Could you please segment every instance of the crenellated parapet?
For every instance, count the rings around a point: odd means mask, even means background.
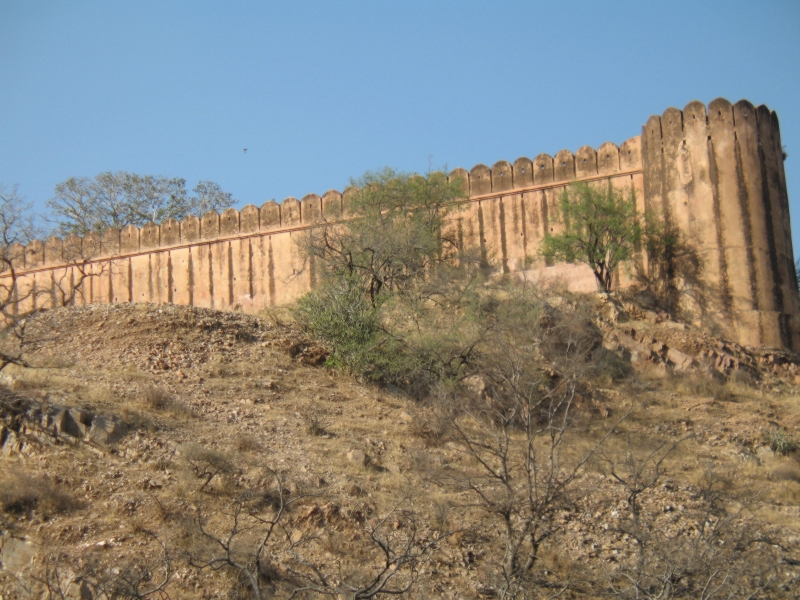
[[[332,189],[321,196],[311,193],[301,199],[288,197],[280,203],[270,200],[260,207],[250,204],[240,210],[229,208],[220,213],[211,210],[201,217],[190,216],[181,221],[169,219],[159,224],[151,222],[139,227],[130,224],[121,230],[112,228],[99,233],[90,233],[85,237],[71,236],[64,240],[54,236],[45,242],[35,241],[19,253],[18,268],[33,269],[46,265],[60,265],[86,258],[90,260],[126,255],[206,241],[279,232],[313,226],[321,221],[348,215],[349,198],[358,190],[348,187],[343,193]],[[574,154],[568,150],[559,151],[554,158],[547,154],[540,154],[534,160],[522,156],[511,163],[502,159],[490,167],[479,163],[469,171],[459,167],[448,173],[451,180],[460,179],[466,186],[466,193],[476,202],[482,197],[511,192],[519,193],[552,186],[558,187],[575,180],[588,180],[642,172],[639,136],[627,140],[620,148],[609,141],[597,150],[585,145]],[[66,255],[63,247],[72,249]]]
[[[554,184],[562,184],[577,180],[589,180],[617,176],[621,174],[630,175],[642,171],[641,152],[641,138],[637,136],[626,141],[619,147],[614,143],[606,142],[597,149],[587,146],[580,147],[575,154],[569,150],[561,150],[553,157],[547,154],[540,154],[532,160],[527,157],[520,157],[512,163],[505,161],[498,161],[491,168],[482,164],[475,165],[469,172],[459,167],[450,172],[450,178],[456,177],[466,182],[468,195],[474,199],[478,197],[501,192],[533,189]]]
[[[559,276],[575,290],[594,290],[592,271],[582,265],[546,264],[537,254],[540,239],[560,226],[553,218],[560,192],[571,182],[609,180],[620,188],[632,187],[637,196],[637,207],[678,229],[700,259],[699,276],[678,281],[684,291],[683,308],[740,343],[800,349],[800,302],[795,281],[788,203],[777,117],[765,107],[719,99],[706,106],[698,102],[650,118],[639,135],[618,146],[612,142],[557,152],[450,171],[450,180],[461,182],[470,201],[452,219],[462,245],[479,248],[488,268],[500,274],[535,271],[537,276]],[[316,284],[314,269],[300,255],[295,238],[305,229],[349,217],[355,188],[282,200],[174,220],[115,229],[80,237],[35,241],[13,252],[13,265],[21,275],[20,284],[43,293],[31,295],[36,306],[58,305],[57,291],[74,284],[80,288],[70,302],[162,302],[251,311],[294,300]],[[632,283],[630,276],[619,273],[621,285]]]
[[[724,99],[715,99],[707,107],[694,100],[682,110],[670,107],[660,116],[652,116],[644,126],[642,135],[645,207],[679,229],[699,254],[701,269],[698,281],[684,281],[686,305],[722,329],[725,335],[744,344],[800,349],[798,321],[800,309],[794,265],[788,200],[777,116],[765,106],[755,107],[745,99],[733,104]]]

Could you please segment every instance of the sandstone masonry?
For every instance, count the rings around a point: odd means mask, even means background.
[[[547,231],[556,231],[552,216],[559,194],[568,182],[612,179],[613,186],[635,188],[638,211],[656,214],[681,230],[699,258],[701,269],[697,281],[684,281],[685,305],[706,323],[713,323],[729,338],[741,344],[800,350],[800,299],[795,278],[787,191],[777,115],[766,107],[718,99],[705,106],[696,100],[681,110],[669,108],[660,116],[651,116],[639,135],[618,146],[612,143],[536,157],[454,170],[450,175],[467,183],[470,200],[465,211],[456,214],[453,223],[464,246],[479,248],[500,274],[528,273],[536,277],[560,277],[574,290],[593,291],[595,281],[587,266],[546,264],[536,257],[537,246]],[[315,286],[314,266],[304,264],[295,239],[302,231],[319,223],[322,217],[347,216],[352,189],[274,202],[174,221],[106,231],[100,235],[36,241],[19,250],[16,266],[21,310],[59,305],[62,290],[80,281],[74,303],[154,302],[255,312],[272,305],[289,303]],[[82,280],[78,271],[88,270],[96,275]]]

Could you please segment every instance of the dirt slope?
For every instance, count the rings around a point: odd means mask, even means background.
[[[187,538],[185,520],[201,521],[223,533],[235,499],[278,473],[293,498],[303,498],[287,514],[288,534],[314,526],[332,526],[341,544],[357,549],[370,516],[388,514],[397,503],[416,513],[417,540],[433,548],[417,569],[417,581],[409,597],[477,598],[496,595],[491,574],[496,567],[499,534],[488,518],[471,509],[468,495],[444,488],[436,475],[457,469],[467,459],[452,442],[438,445],[425,435],[429,410],[387,389],[363,384],[324,368],[325,351],[292,327],[268,318],[172,306],[112,305],[56,310],[31,325],[33,369],[8,368],[4,381],[0,443],[0,527],[2,536],[0,594],[9,599],[41,592],[43,572],[62,565],[46,582],[54,589],[56,580],[71,597],[103,597],[103,580],[135,563],[151,565],[139,591],[153,589],[164,574],[169,597],[212,598],[245,591],[230,571],[194,568],[177,555],[164,571],[162,543],[178,548],[171,536]],[[800,468],[795,453],[777,455],[764,439],[764,432],[778,429],[796,437],[800,428],[800,403],[794,381],[795,364],[781,353],[753,353],[671,325],[643,320],[606,331],[606,341],[627,336],[656,354],[633,359],[668,364],[666,344],[693,358],[696,373],[725,355],[748,364],[749,383],[718,383],[712,378],[688,375],[608,385],[597,391],[605,415],[584,426],[589,433],[636,403],[647,400],[609,442],[609,452],[621,450],[624,437],[645,448],[692,435],[668,457],[666,474],[641,499],[659,529],[673,536],[694,535],[704,480],[712,469],[729,501],[747,509],[736,520],[755,519],[772,546],[786,598],[796,594],[800,569]],[[589,572],[612,571],[634,556],[634,542],[615,524],[629,508],[629,499],[599,460],[589,464],[581,485],[594,495],[579,511],[562,510],[558,542],[542,554],[548,573],[583,581]],[[88,433],[98,415],[120,424],[119,442],[95,442]],[[221,465],[207,484],[195,471],[199,448],[213,452]],[[51,424],[58,408],[73,409],[78,436]],[[330,564],[337,555],[332,548],[329,554],[309,554],[311,559]],[[699,357],[715,346],[718,355],[702,365]],[[443,530],[459,532],[436,543]],[[352,558],[353,562],[373,560],[369,553]]]

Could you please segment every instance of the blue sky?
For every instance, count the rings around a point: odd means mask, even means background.
[[[618,143],[639,133],[648,116],[697,98],[706,104],[720,95],[732,101],[744,98],[777,110],[789,158],[785,164],[795,223],[795,249],[800,248],[800,1],[704,2],[495,2],[393,1],[335,2],[79,1],[0,0],[0,184],[13,185],[42,211],[56,184],[72,176],[91,176],[110,169],[185,178],[190,188],[201,178],[216,181],[242,205],[346,187],[348,179],[387,165],[406,172],[486,163],[612,141]]]

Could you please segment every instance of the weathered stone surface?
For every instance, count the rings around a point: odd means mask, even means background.
[[[22,446],[22,442],[14,431],[4,427],[2,433],[4,437],[2,449],[2,455],[7,456],[20,451]]]
[[[63,259],[63,242],[61,238],[55,237],[50,237],[45,241],[44,262],[45,265],[58,265],[62,263]]]
[[[38,240],[33,240],[27,245],[25,263],[29,267],[38,267],[42,265],[44,261],[44,244]]]
[[[214,239],[220,236],[220,215],[215,211],[209,211],[203,215],[200,225],[200,235],[202,240]]]
[[[495,192],[509,190],[513,187],[513,172],[511,164],[506,161],[498,161],[493,166],[491,170],[492,176],[492,191]]]
[[[150,222],[143,226],[140,231],[140,249],[151,249],[158,248],[160,244],[160,228],[156,223]]]
[[[114,416],[98,415],[91,422],[91,427],[89,431],[89,439],[93,442],[104,446],[116,443],[127,433],[128,427],[122,420]]]
[[[69,408],[66,412],[63,422],[63,433],[80,438],[85,438],[92,424],[93,415],[85,410],[77,408]]]
[[[457,168],[450,172],[448,178],[451,183],[457,181],[461,183],[464,193],[468,195],[470,194],[470,188],[469,173],[465,169],[461,168]]]
[[[642,159],[642,137],[639,135],[625,141],[619,148],[619,153],[620,169],[625,170],[634,170],[643,168]]]
[[[577,152],[575,159],[575,164],[576,176],[579,178],[584,178],[597,175],[597,153],[594,148],[587,146],[582,146]]]
[[[139,228],[133,225],[129,225],[122,229],[120,236],[120,246],[121,252],[126,253],[135,252],[140,249],[140,232]]]
[[[322,199],[316,194],[307,194],[301,201],[301,210],[302,222],[305,224],[312,224],[318,222],[321,216]]]
[[[539,281],[560,277],[572,292],[585,289],[584,270],[573,264],[548,264],[537,253],[542,237],[562,231],[557,215],[559,193],[575,178],[594,181],[609,177],[617,189],[634,188],[638,212],[670,223],[684,239],[688,258],[671,270],[675,287],[682,290],[681,309],[696,314],[699,322],[714,322],[725,335],[746,344],[800,349],[800,298],[795,285],[789,209],[777,116],[766,107],[717,99],[708,106],[693,100],[682,110],[673,107],[649,119],[640,136],[631,137],[619,147],[612,143],[558,152],[555,158],[542,153],[532,161],[522,156],[512,165],[505,161],[450,172],[450,180],[462,180],[466,193],[474,199],[452,214],[444,228],[460,248],[478,250],[487,269],[499,274],[529,273]],[[18,281],[19,311],[57,306],[59,293],[76,304],[127,302],[172,303],[256,312],[265,307],[292,301],[319,283],[319,265],[304,259],[296,243],[305,229],[320,222],[353,217],[350,209],[359,191],[351,187],[342,194],[332,189],[321,198],[316,194],[255,206],[208,213],[202,217],[107,231],[102,234],[11,246],[11,265],[23,272]],[[647,257],[638,253],[629,272],[652,273]],[[617,281],[620,286],[636,284],[636,278],[621,268]],[[82,271],[93,275],[81,283]]]
[[[487,194],[492,191],[492,173],[490,168],[482,164],[475,165],[470,172],[470,196],[477,196]]]
[[[533,161],[533,169],[534,185],[542,185],[552,182],[554,178],[554,162],[552,157],[547,154],[539,154]]]
[[[259,231],[260,219],[260,212],[259,208],[251,204],[243,208],[240,213],[240,233],[251,233]]]
[[[223,236],[229,236],[238,234],[240,231],[240,212],[234,208],[229,208],[224,210],[220,216],[220,234]]]
[[[513,163],[513,183],[515,189],[529,187],[533,185],[533,164],[531,160],[525,157],[520,157]]]
[[[689,369],[693,362],[693,358],[690,356],[673,348],[669,348],[666,353],[668,360],[674,364],[676,369],[680,371],[684,371]]]
[[[271,200],[265,203],[260,209],[260,229],[263,231],[267,231],[279,228],[281,224],[281,208],[276,202]]]
[[[347,454],[347,459],[349,462],[359,466],[365,466],[369,461],[369,459],[365,452],[357,449],[351,449]]]
[[[65,429],[68,416],[68,410],[62,407],[50,407],[42,416],[41,425],[46,429],[56,435],[61,433],[65,433]]]
[[[281,224],[284,226],[295,226],[301,224],[301,204],[299,200],[292,197],[290,197],[283,200],[281,204]]]
[[[330,190],[322,196],[322,209],[323,217],[327,220],[334,220],[342,217],[342,194],[335,190]]]
[[[160,246],[170,246],[179,244],[181,241],[181,223],[175,219],[168,219],[160,225]]]
[[[612,175],[616,173],[620,170],[620,152],[618,147],[614,144],[610,142],[606,142],[597,149],[597,169],[599,175]]]
[[[17,572],[28,566],[36,555],[37,551],[36,546],[28,540],[14,538],[7,535],[0,538],[0,563],[3,569],[12,572]]]
[[[566,149],[558,152],[554,159],[554,181],[570,181],[576,178],[575,163],[575,158],[572,152]]]

